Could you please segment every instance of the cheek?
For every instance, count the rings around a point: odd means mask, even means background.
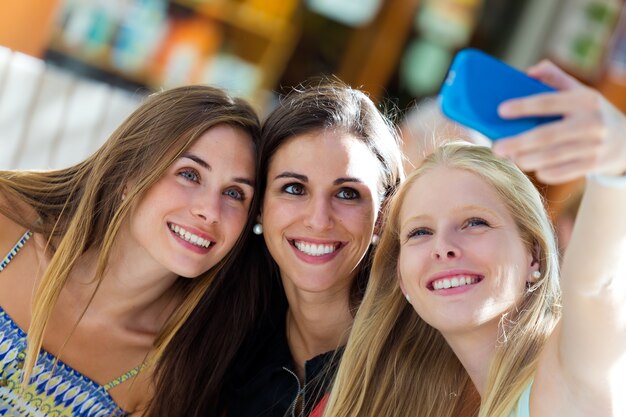
[[[295,220],[303,210],[296,202],[282,201],[271,201],[263,203],[263,210],[262,221],[264,230],[264,234],[280,228]]]
[[[240,235],[242,233],[247,221],[248,217],[248,212],[247,208],[243,207],[227,207],[225,211],[227,214],[225,222],[225,231],[228,235],[227,240],[236,240]]]
[[[375,212],[373,207],[365,206],[342,206],[338,205],[335,210],[340,222],[346,227],[355,231],[355,233],[366,235],[368,239],[373,231],[376,220]]]
[[[410,289],[418,285],[418,280],[420,273],[419,268],[420,262],[417,263],[415,254],[411,253],[406,253],[406,251],[401,250],[399,257],[398,264],[398,269],[399,279],[401,280],[402,284],[406,290],[410,291]]]

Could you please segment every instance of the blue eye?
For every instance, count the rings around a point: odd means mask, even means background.
[[[430,229],[424,228],[417,228],[413,229],[407,233],[407,239],[409,239],[415,237],[432,235],[432,231]]]
[[[240,190],[235,188],[236,189],[230,189],[226,190],[223,194],[231,198],[236,200],[241,201],[245,200],[245,196],[246,197],[244,192]]]
[[[354,200],[360,198],[360,196],[359,192],[353,189],[349,188],[343,188],[335,195],[339,198],[347,200]]]
[[[196,170],[192,169],[185,169],[176,174],[178,175],[189,181],[195,182],[199,182],[200,178],[199,174]]]
[[[489,223],[485,220],[481,218],[471,218],[467,220],[466,219],[465,226],[468,227],[487,226],[489,226]]]
[[[286,184],[282,189],[283,191],[289,194],[296,195],[303,195],[304,193],[304,187],[302,184],[296,183]]]

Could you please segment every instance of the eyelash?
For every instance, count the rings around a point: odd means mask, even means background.
[[[244,191],[240,189],[236,189],[231,188],[231,189],[226,190],[223,194],[234,199],[238,201],[243,201],[246,199],[246,195]],[[229,193],[233,191],[239,194],[237,196],[233,196],[230,194]]]
[[[351,188],[343,188],[337,193],[337,197],[347,200],[355,200],[360,198],[360,194],[358,191]],[[351,193],[353,197],[342,197],[339,195],[343,194],[346,194],[347,193]]]
[[[464,222],[463,228],[468,227],[472,227],[483,226],[490,227],[490,224],[485,220],[481,218],[474,217],[469,219]],[[416,236],[421,236],[426,235],[420,232],[426,232],[431,235],[433,232],[426,228],[420,227],[422,228],[417,228],[413,229],[407,233],[407,240]],[[471,224],[475,222],[477,224]]]
[[[283,186],[281,190],[287,194],[296,195],[305,195],[305,188],[303,184],[297,183],[290,183]],[[335,195],[339,198],[345,200],[355,200],[360,198],[360,194],[358,191],[351,188],[343,188]],[[299,192],[294,191],[294,188],[298,188]],[[346,194],[353,194],[350,196],[346,196]]]
[[[477,225],[490,227],[490,224],[485,220],[481,218],[474,217],[474,218],[467,219],[463,227],[472,226],[471,222],[472,223],[473,223],[475,222],[479,224],[473,226],[479,226]]]
[[[298,183],[290,183],[285,185],[284,185],[281,190],[286,193],[288,194],[295,195],[303,195],[304,193],[304,187],[302,184]],[[292,188],[297,187],[300,189],[300,192],[294,192]]]
[[[425,228],[416,228],[414,229],[413,229],[407,233],[407,239],[414,238],[412,237],[418,236],[419,233],[422,232],[428,232],[429,234],[433,234],[432,233],[429,229]],[[420,236],[424,236],[420,234],[419,236]]]
[[[200,181],[200,175],[198,171],[194,169],[188,168],[186,168],[180,171],[179,171],[177,175],[181,176],[183,178],[188,181],[191,181],[197,183]],[[189,178],[188,174],[190,174],[194,176],[194,178]]]

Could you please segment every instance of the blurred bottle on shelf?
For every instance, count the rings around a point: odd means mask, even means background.
[[[109,47],[117,30],[120,20],[124,16],[127,2],[123,0],[92,0],[88,1],[66,0],[63,4],[59,18],[63,42],[65,46],[87,57],[102,55]]]
[[[167,1],[161,0],[133,0],[129,5],[120,24],[111,52],[111,63],[117,70],[131,74],[143,71],[148,67],[162,42],[168,29],[167,7]]]
[[[198,81],[202,83],[214,85],[223,88],[236,95],[250,99],[258,89],[261,81],[262,73],[259,67],[245,60],[234,54],[223,51],[211,57],[205,61],[203,70]]]
[[[204,17],[193,16],[188,18],[175,18],[170,20],[168,31],[157,54],[153,70],[157,83],[166,87],[199,82],[206,58],[216,53],[222,42],[222,32],[218,24]]]

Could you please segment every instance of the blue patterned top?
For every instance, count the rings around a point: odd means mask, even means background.
[[[26,345],[26,335],[0,306],[0,416],[27,417],[119,417],[128,415],[113,400],[105,388],[62,362],[46,351],[41,351],[28,388],[22,395],[18,394],[21,387],[21,377]]]
[[[26,390],[20,394],[22,373],[28,336],[9,316],[0,306],[0,416],[15,417],[122,417],[129,414],[118,406],[109,394],[108,390],[133,377],[141,370],[141,366],[137,367],[111,382],[102,386],[60,361],[43,349],[40,353],[36,365],[32,373],[31,382]],[[0,271],[6,267],[32,234],[28,230],[0,264]]]

